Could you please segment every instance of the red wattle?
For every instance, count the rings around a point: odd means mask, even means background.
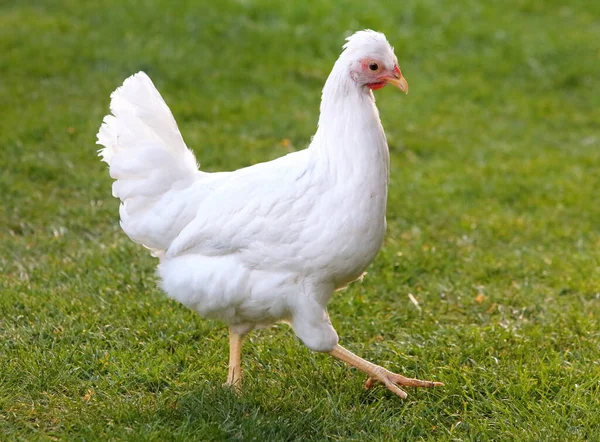
[[[372,90],[377,90],[382,88],[385,87],[386,83],[384,82],[379,82],[375,83],[371,83],[366,85]]]

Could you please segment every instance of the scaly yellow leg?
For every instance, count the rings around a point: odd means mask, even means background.
[[[228,377],[225,385],[233,387],[236,392],[240,393],[242,375],[241,366],[241,350],[243,335],[238,334],[229,329],[229,366]]]
[[[336,345],[329,353],[333,356],[370,375],[365,384],[365,388],[369,388],[377,381],[382,382],[388,389],[404,399],[407,397],[407,393],[397,386],[430,387],[443,386],[444,384],[440,382],[426,381],[406,377],[392,372],[380,366],[374,364],[354,354],[340,345]]]

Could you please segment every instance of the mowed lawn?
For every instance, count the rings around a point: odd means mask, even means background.
[[[591,1],[434,1],[306,2],[296,5],[265,1],[21,1],[0,3],[0,440],[379,440],[600,440],[600,13],[600,3]],[[411,92],[407,97],[389,87],[376,93],[392,159],[387,241],[364,280],[333,296],[329,312],[345,346],[367,358],[406,375],[444,381],[447,386],[433,390],[410,390],[406,402],[380,387],[364,391],[364,374],[305,348],[284,324],[251,334],[244,346],[245,391],[240,399],[222,386],[227,374],[227,328],[204,320],[163,295],[156,287],[155,260],[119,231],[118,202],[111,197],[111,179],[96,155],[95,134],[108,108],[110,93],[130,74],[144,69],[153,79],[173,111],[185,139],[207,171],[230,170],[274,158],[306,146],[315,130],[322,86],[349,32],[365,28],[383,31],[395,47]]]

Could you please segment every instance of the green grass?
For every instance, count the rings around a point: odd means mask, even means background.
[[[24,0],[0,5],[0,161],[0,440],[9,440],[570,440],[600,440],[600,87],[600,3],[589,1],[382,1],[284,6],[262,1],[215,2]],[[364,392],[361,373],[303,347],[285,325],[251,334],[244,347],[245,386],[241,399],[221,387],[227,368],[226,328],[204,320],[164,296],[155,286],[154,260],[119,231],[117,201],[112,198],[106,166],[96,157],[95,133],[108,108],[110,92],[128,76],[141,68],[150,74],[172,108],[184,137],[208,171],[232,169],[281,156],[290,148],[303,149],[315,129],[320,90],[348,32],[368,27],[383,31],[394,45],[412,92],[407,97],[387,88],[376,95],[393,157],[386,243],[365,280],[334,296],[329,310],[343,343],[354,352],[404,374],[445,381],[444,389],[414,391],[405,402],[380,387]],[[409,292],[419,301],[419,310],[409,301]]]

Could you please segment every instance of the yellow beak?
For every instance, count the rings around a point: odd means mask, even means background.
[[[398,88],[406,94],[408,94],[409,88],[408,84],[404,77],[401,75],[399,76],[387,79],[386,82]]]

